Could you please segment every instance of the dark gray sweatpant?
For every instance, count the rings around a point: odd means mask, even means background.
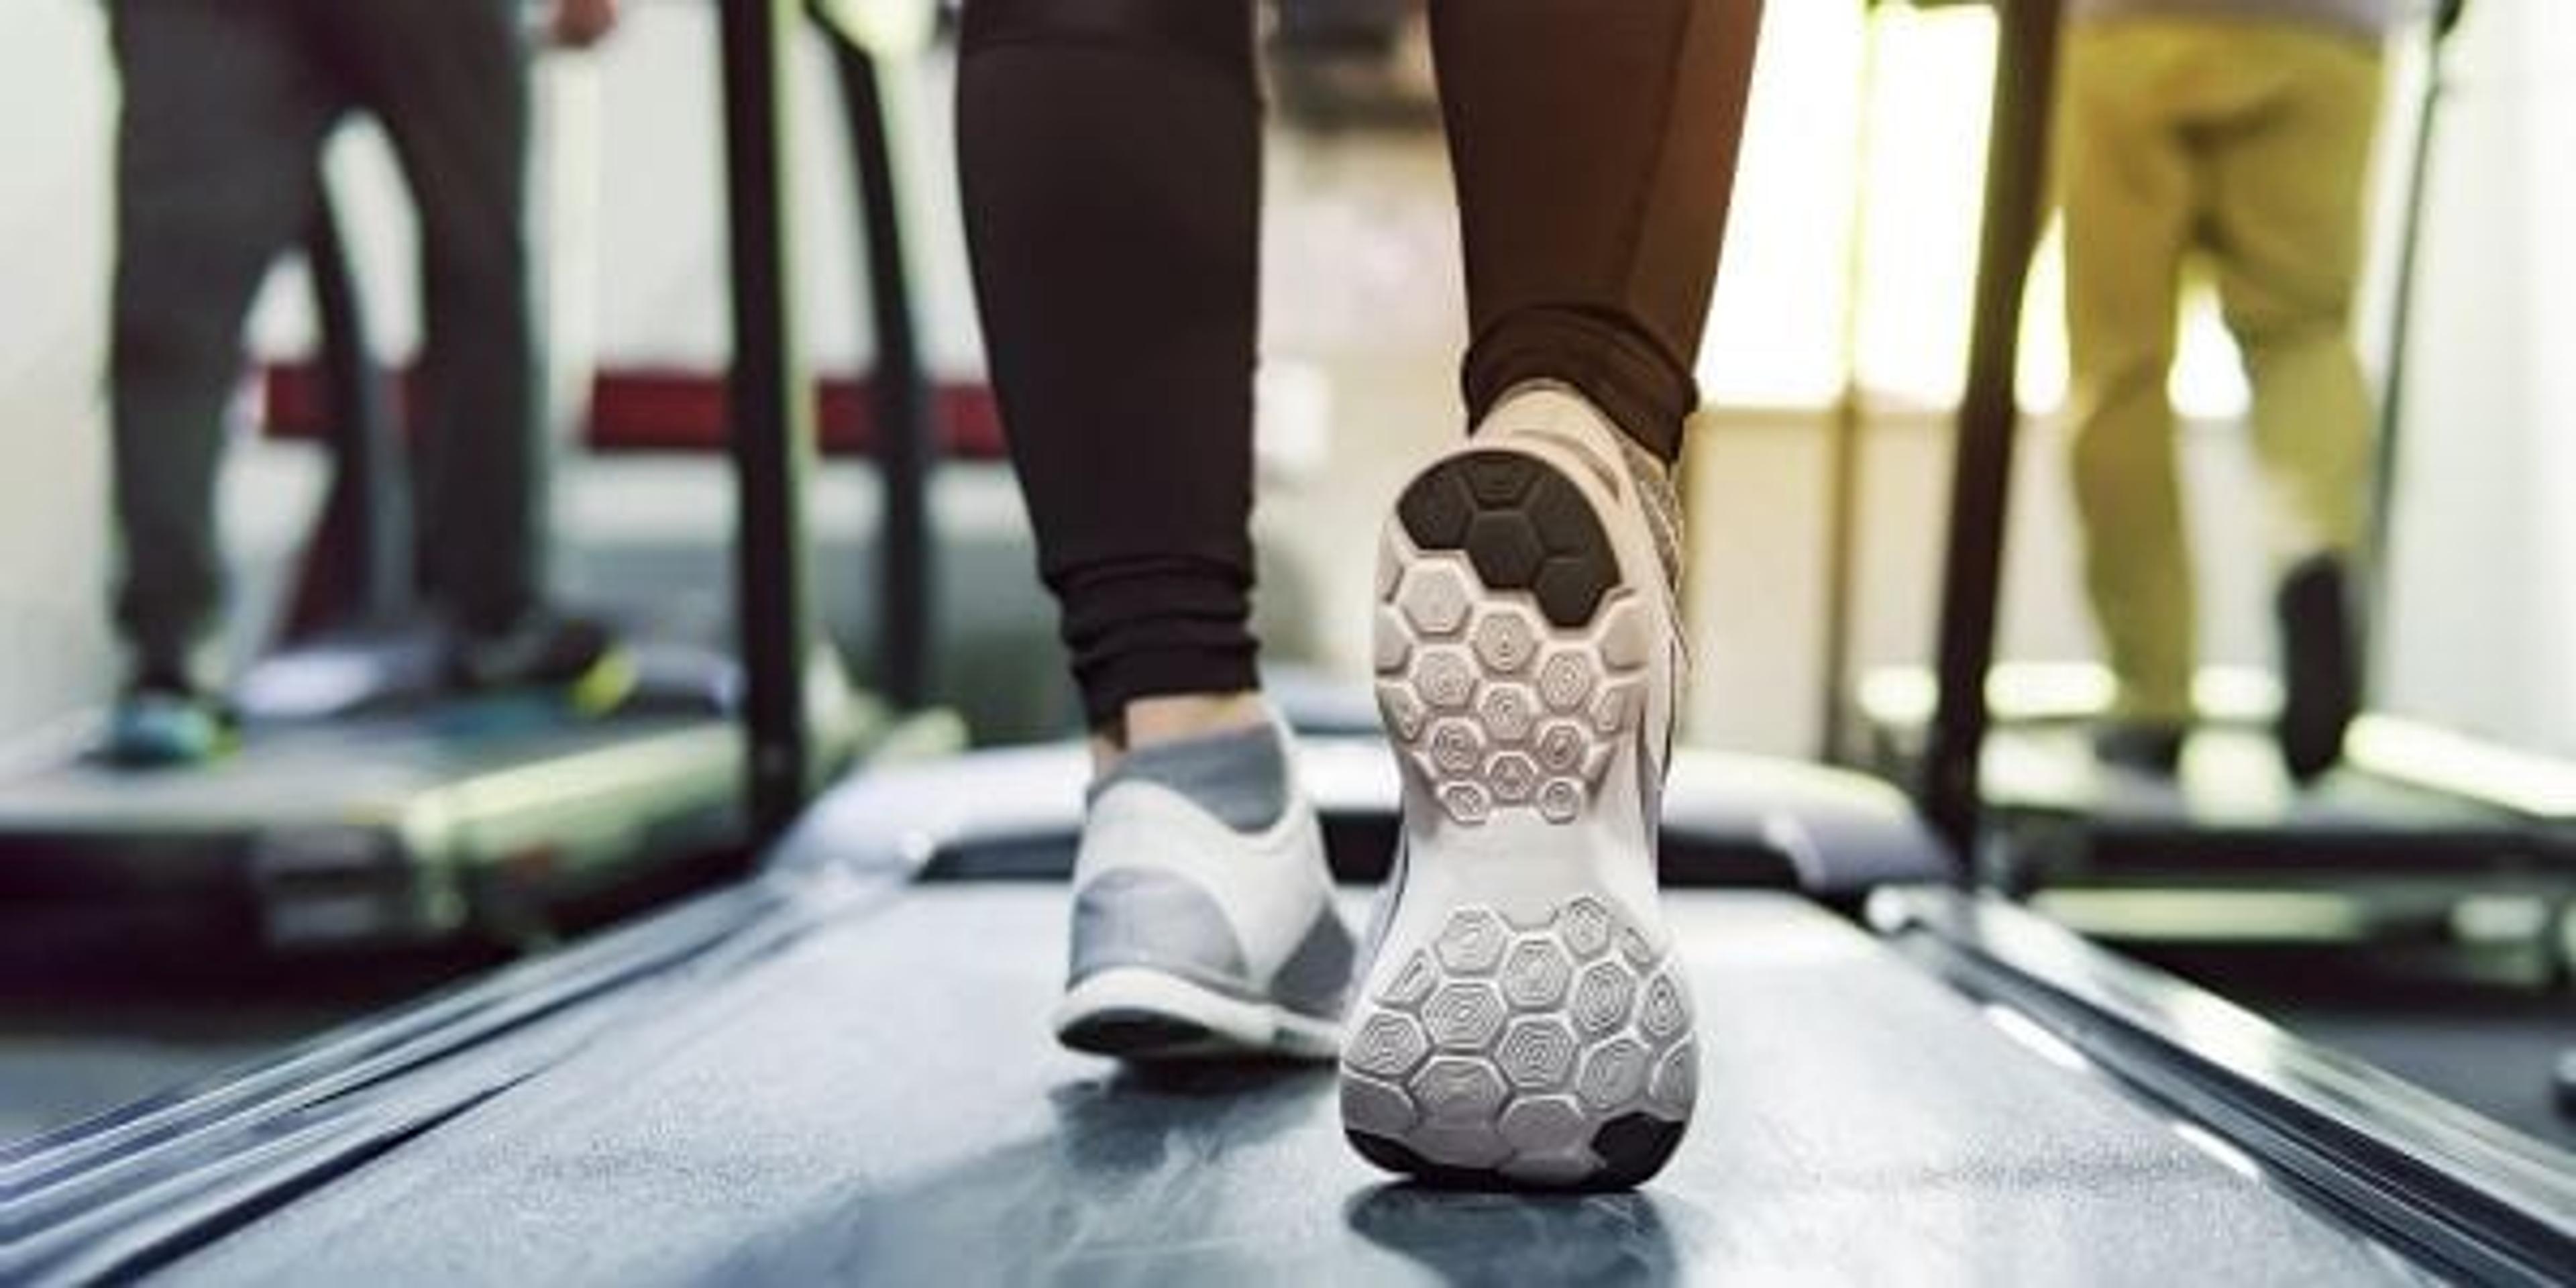
[[[113,42],[125,99],[117,139],[116,261],[110,367],[115,509],[124,562],[115,613],[140,668],[178,669],[218,612],[224,587],[212,499],[226,406],[241,374],[243,320],[270,263],[294,243],[313,207],[317,154],[328,132],[351,110],[372,113],[390,134],[420,215],[425,339],[416,394],[422,565],[430,594],[467,629],[498,629],[532,607],[539,585],[543,451],[526,211],[529,100],[523,44],[513,0],[111,0]]]

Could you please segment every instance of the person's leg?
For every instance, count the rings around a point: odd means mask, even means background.
[[[1138,1059],[1246,1049],[1328,1057],[1354,945],[1334,910],[1318,825],[1296,786],[1284,735],[1259,701],[1247,607],[1260,128],[1250,0],[969,0],[963,15],[957,126],[966,224],[990,371],[1035,532],[1043,577],[1057,596],[1099,763],[1076,867],[1069,991],[1055,1018],[1059,1038],[1075,1048]]]
[[[1431,7],[1434,47],[1461,214],[1472,337],[1462,372],[1471,423],[1482,423],[1510,390],[1533,381],[1571,385],[1631,437],[1668,463],[1679,457],[1683,421],[1698,405],[1693,373],[1722,244],[1760,15],[1760,0],[1442,0]]]
[[[241,327],[258,284],[313,210],[315,152],[336,111],[337,93],[316,66],[283,5],[261,0],[219,5],[121,0],[111,8],[112,43],[124,93],[116,140],[116,242],[109,367],[113,502],[123,568],[114,610],[129,649],[134,689],[160,706],[120,722],[111,752],[130,759],[192,759],[215,748],[212,712],[186,710],[210,678],[195,673],[192,657],[220,608],[224,566],[212,503],[227,411],[242,374]]]
[[[1213,704],[1257,688],[1250,629],[1251,407],[1256,318],[1260,133],[1251,0],[972,0],[965,8],[959,86],[959,150],[967,228],[990,372],[1038,542],[1041,574],[1061,604],[1063,633],[1092,728],[1118,733],[1131,709]]]
[[[1432,8],[1432,31],[1460,202],[1473,337],[1463,370],[1473,435],[1407,486],[1385,528],[1374,610],[1379,703],[1404,773],[1403,849],[1375,955],[1364,976],[1341,1074],[1342,1119],[1353,1146],[1381,1167],[1444,1182],[1581,1188],[1634,1185],[1658,1170],[1677,1146],[1696,1100],[1695,1045],[1686,978],[1661,919],[1656,886],[1656,833],[1686,651],[1675,601],[1680,549],[1669,468],[1697,398],[1692,372],[1717,266],[1758,25],[1755,0],[1449,0]]]
[[[2357,38],[2285,24],[2242,38],[2243,74],[2267,89],[2240,129],[2228,131],[2211,151],[2213,244],[2226,318],[2242,349],[2253,394],[2253,438],[2273,487],[2280,558],[2286,570],[2279,598],[2288,697],[2281,729],[2285,756],[2297,776],[2310,777],[2335,762],[2359,692],[2357,642],[2352,638],[2346,571],[2363,535],[2371,458],[2371,400],[2350,332],[2365,244],[2366,181],[2382,96],[2378,49]]]
[[[469,686],[564,685],[586,707],[607,707],[621,698],[632,676],[600,626],[548,612],[545,598],[550,444],[544,419],[535,305],[536,262],[529,235],[530,71],[517,5],[510,0],[379,0],[357,7],[334,0],[305,0],[346,68],[361,103],[381,120],[393,142],[419,215],[424,329],[415,446],[421,562],[428,591],[458,631],[454,679]]]
[[[2177,467],[2174,422],[2165,390],[2173,353],[2181,261],[2192,235],[2195,179],[2177,116],[2187,40],[2165,23],[2122,22],[2078,27],[2067,40],[2055,149],[2064,220],[2066,317],[2070,350],[2071,475],[2084,544],[2085,587],[2119,691],[2116,722],[2157,735],[2169,761],[2192,714],[2191,688],[2196,656],[2196,602]]]

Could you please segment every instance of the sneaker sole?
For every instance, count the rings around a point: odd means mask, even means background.
[[[1635,745],[1651,679],[1652,593],[1626,568],[1585,487],[1536,451],[1483,448],[1438,461],[1408,487],[1386,529],[1377,581],[1375,664],[1380,712],[1406,770],[1407,790],[1427,792],[1437,825],[1461,853],[1410,853],[1402,897],[1438,902],[1400,917],[1414,932],[1391,931],[1354,1014],[1340,1071],[1345,1134],[1372,1163],[1434,1183],[1472,1187],[1604,1189],[1632,1187],[1658,1171],[1681,1141],[1696,1092],[1695,1043],[1687,983],[1648,907],[1624,907],[1577,838],[1594,816],[1619,749]]]
[[[1055,1013],[1054,1026],[1059,1042],[1074,1050],[1139,1062],[1269,1057],[1319,1060],[1332,1058],[1339,1049],[1339,1025],[1276,1005],[1245,1000],[1181,977],[1138,966],[1102,970],[1069,989]]]

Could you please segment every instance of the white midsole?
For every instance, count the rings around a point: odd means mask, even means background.
[[[1053,1026],[1060,1035],[1087,1019],[1110,1013],[1139,1012],[1195,1024],[1217,1038],[1209,1052],[1260,1052],[1319,1059],[1331,1058],[1339,1049],[1339,1025],[1277,1005],[1244,1000],[1172,974],[1143,967],[1115,967],[1092,974],[1068,990],[1056,1009]]]

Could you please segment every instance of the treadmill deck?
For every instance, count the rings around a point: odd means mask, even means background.
[[[2411,1282],[2412,1273],[2093,1075],[2075,1070],[1855,928],[1788,894],[1679,892],[1669,902],[1703,1015],[1700,1118],[1669,1170],[1638,1194],[1548,1198],[1449,1194],[1389,1183],[1340,1140],[1330,1070],[1210,1066],[1149,1078],[1055,1048],[1046,1029],[1063,962],[1064,890],[1050,883],[948,883],[874,890],[807,931],[665,980],[563,1059],[465,1098],[463,1108],[329,1184],[175,1262],[184,1282],[1212,1282],[1759,1281],[2050,1282]]]
[[[246,908],[263,943],[275,949],[437,940],[477,923],[506,934],[550,899],[601,888],[670,859],[717,849],[738,837],[740,734],[731,723],[702,716],[644,713],[569,725],[558,719],[500,719],[481,725],[385,717],[256,728],[238,756],[188,772],[118,770],[75,759],[0,781],[0,901],[11,918],[114,925],[151,916],[213,926]]]
[[[244,752],[211,766],[179,771],[121,769],[73,760],[0,784],[0,827],[10,833],[131,838],[139,832],[191,833],[392,821],[411,799],[468,778],[553,762],[606,747],[708,732],[730,735],[730,724],[675,714],[569,726],[559,721],[539,727],[460,736],[414,720],[386,717],[256,730]]]

